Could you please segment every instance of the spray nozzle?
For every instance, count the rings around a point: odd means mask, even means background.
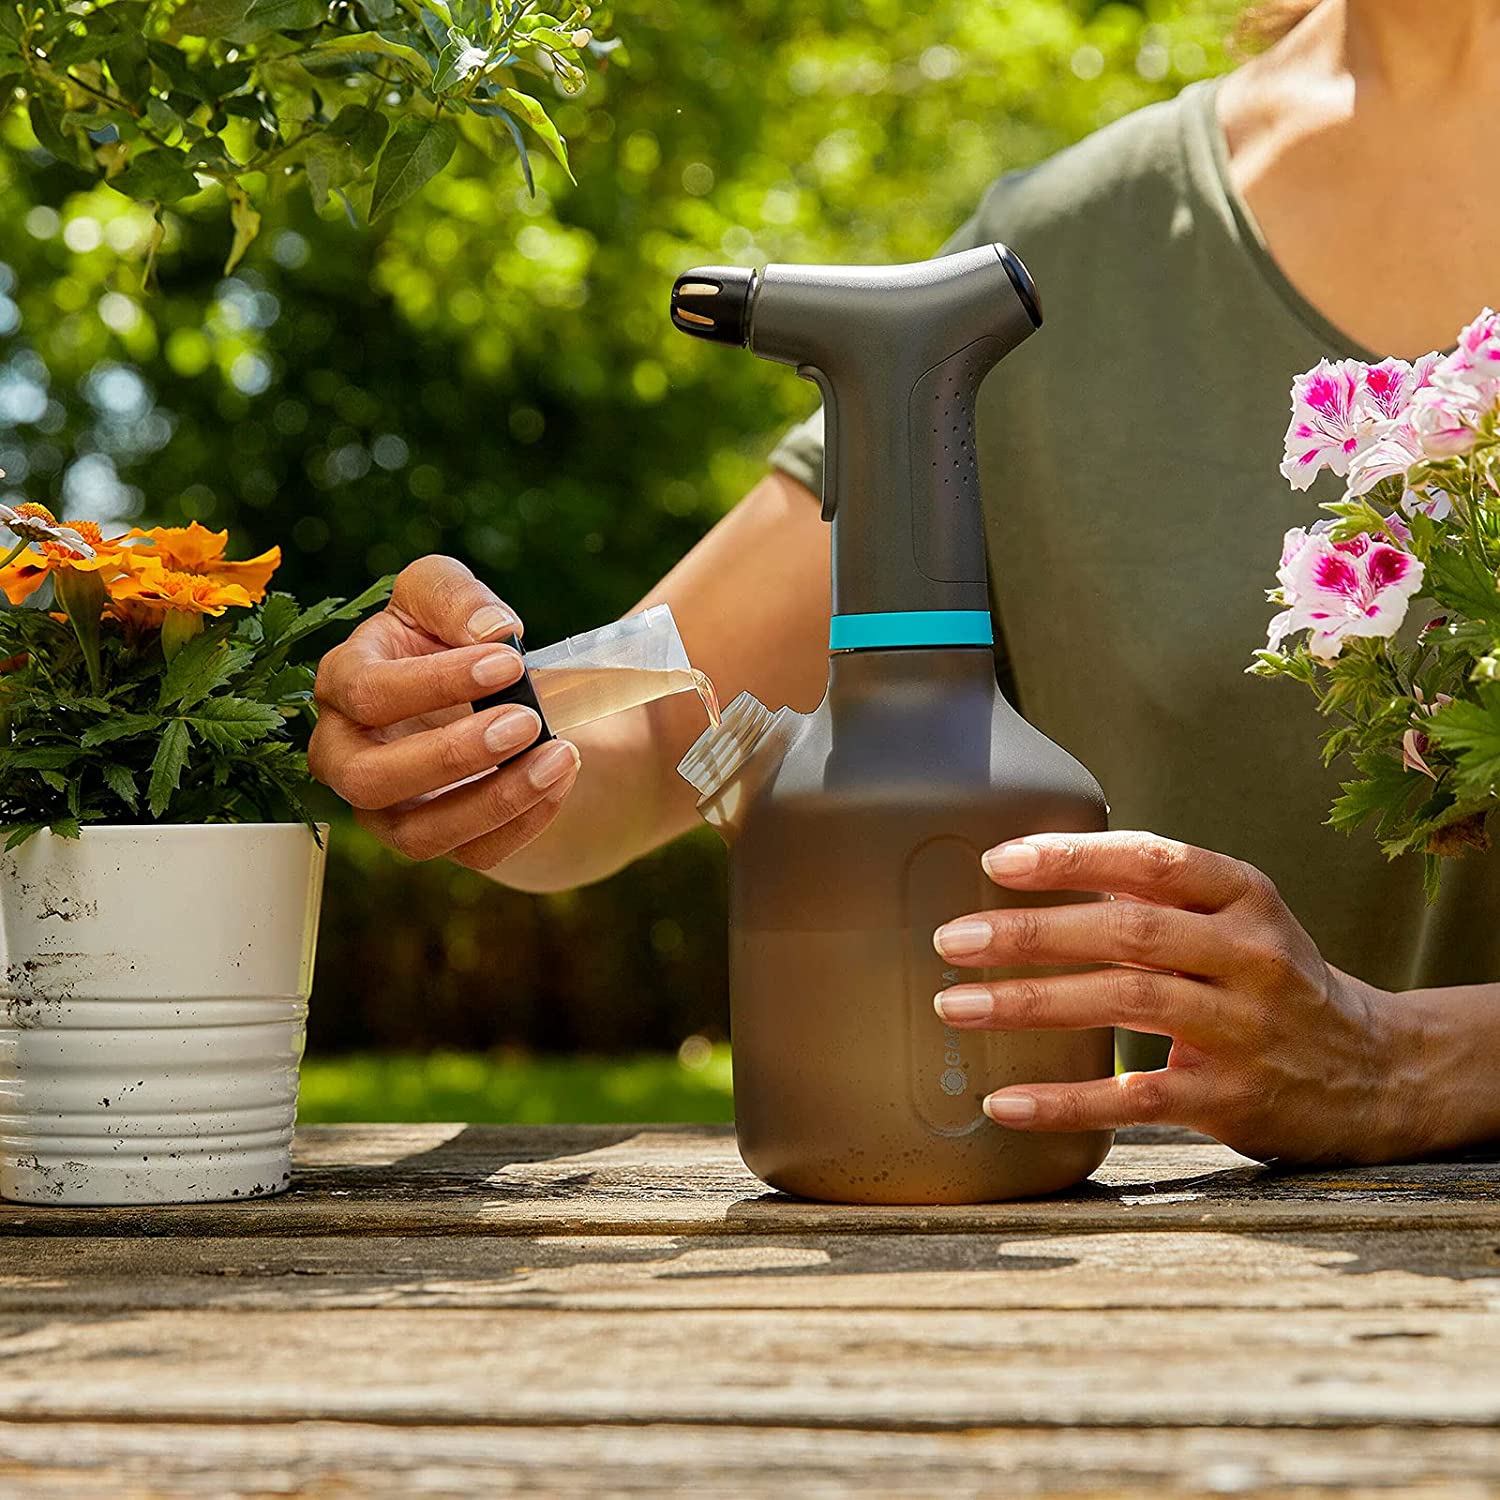
[[[671,296],[671,320],[677,328],[696,337],[739,347],[745,345],[749,336],[751,307],[758,280],[755,270],[735,267],[697,268],[676,279]]]

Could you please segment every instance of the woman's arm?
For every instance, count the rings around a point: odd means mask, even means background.
[[[561,889],[601,878],[691,826],[695,796],[674,768],[706,721],[696,696],[683,694],[585,726],[573,739],[526,751],[540,729],[534,712],[514,705],[472,713],[470,703],[516,681],[522,666],[515,652],[497,643],[515,633],[517,616],[458,560],[426,556],[402,571],[388,609],[360,626],[324,659],[318,678],[319,720],[308,755],[313,772],[353,805],[360,822],[391,846],[419,860],[444,855],[523,890]],[[825,685],[829,609],[829,531],[809,490],[779,471],[764,479],[643,601],[670,604],[694,664],[709,674],[725,703],[746,687],[771,706],[814,707]]]
[[[984,1104],[992,1119],[1013,1129],[1059,1131],[1107,1128],[1134,1123],[1176,1123],[1201,1129],[1250,1156],[1301,1163],[1408,1159],[1500,1136],[1500,983],[1390,994],[1328,966],[1263,873],[1231,858],[1144,833],[1033,836],[988,851],[984,867],[998,885],[1025,891],[1097,890],[1116,894],[1113,901],[977,913],[952,921],[936,933],[937,950],[959,967],[1107,964],[1092,971],[957,985],[935,997],[945,1021],[963,1029],[1018,1030],[1124,1026],[1174,1039],[1166,1068],[1078,1084],[1022,1084],[996,1091]]]
[[[830,590],[830,530],[820,519],[819,503],[802,484],[776,471],[755,487],[649,594],[639,607],[669,603],[692,662],[712,679],[724,705],[746,688],[770,706],[816,707],[826,685]],[[688,692],[583,727],[575,736],[582,759],[577,785],[546,834],[490,872],[504,884],[535,891],[567,888],[603,877],[695,825],[695,792],[676,773],[676,765],[707,722],[698,699]]]

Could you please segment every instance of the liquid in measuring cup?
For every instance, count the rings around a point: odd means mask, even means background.
[[[692,666],[659,669],[579,663],[532,669],[532,684],[548,724],[555,734],[564,734],[582,725],[683,691],[696,692],[712,725],[720,725],[720,710],[715,690],[708,676]]]

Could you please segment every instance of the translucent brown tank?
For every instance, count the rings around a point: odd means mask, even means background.
[[[981,852],[1005,839],[1039,831],[1093,831],[1106,826],[1101,789],[1078,763],[1021,719],[1000,695],[988,648],[836,653],[823,705],[812,715],[770,714],[745,694],[726,711],[723,731],[739,741],[710,768],[714,734],[706,734],[683,772],[709,791],[700,809],[731,843],[731,992],[736,1124],[741,1155],[757,1177],[788,1193],[832,1201],[905,1204],[972,1203],[1036,1195],[1067,1188],[1099,1166],[1111,1144],[1109,1133],[1039,1134],[1005,1131],[981,1112],[983,1096],[1003,1084],[1092,1079],[1113,1071],[1112,1031],[985,1033],[948,1029],[936,1014],[932,997],[945,985],[977,973],[950,969],[932,947],[940,924],[974,910],[1039,902],[997,888],[982,872]]]

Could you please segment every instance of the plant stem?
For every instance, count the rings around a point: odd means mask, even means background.
[[[0,560],[0,569],[10,566],[30,545],[29,539],[22,538],[13,549],[6,554],[4,558]]]

